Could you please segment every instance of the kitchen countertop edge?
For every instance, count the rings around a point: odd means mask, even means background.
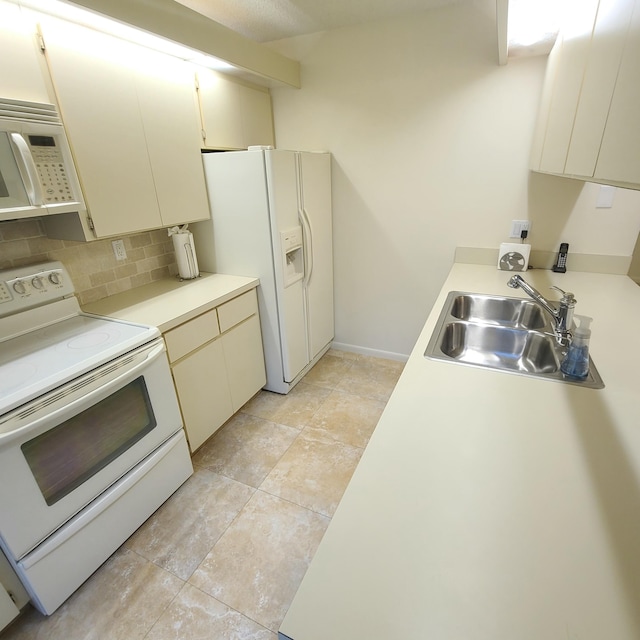
[[[640,290],[627,276],[533,270],[523,276],[552,300],[551,284],[574,292],[578,300],[576,312],[594,317],[591,354],[606,386],[599,390],[429,359],[423,355],[447,295],[452,290],[525,297],[522,291],[506,288],[509,274],[485,265],[455,264],[444,284],[398,382],[279,631],[291,640],[361,640],[447,638],[478,640],[555,637],[632,640],[640,636],[640,549],[634,541],[640,540],[640,398],[636,388],[640,350],[635,323],[640,313]]]
[[[259,278],[222,274],[201,273],[199,278],[191,280],[180,280],[176,277],[156,281],[82,306],[84,312],[157,327],[162,334],[258,286]]]

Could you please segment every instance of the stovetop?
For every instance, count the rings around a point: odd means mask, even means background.
[[[73,294],[69,294],[73,289],[68,275],[60,263],[47,264],[20,270],[21,275],[15,276],[16,270],[0,272],[0,283],[5,299],[0,301],[0,416],[11,410],[160,336],[158,328],[83,314]],[[36,278],[46,281],[48,273],[55,273],[57,282],[47,287],[48,282],[36,289],[26,286]],[[27,307],[15,313],[4,311],[9,308]],[[37,303],[27,298],[36,296]],[[15,282],[23,284],[14,289]]]

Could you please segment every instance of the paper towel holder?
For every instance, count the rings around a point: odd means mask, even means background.
[[[168,229],[168,235],[172,237],[178,269],[178,278],[181,280],[189,280],[194,279],[200,276],[199,270],[192,233],[187,230],[188,224],[180,226],[175,226]]]

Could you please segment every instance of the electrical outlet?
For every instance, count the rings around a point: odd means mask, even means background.
[[[529,232],[531,227],[531,222],[526,220],[513,220],[512,223],[510,238],[521,238],[521,232],[525,231]]]
[[[116,240],[112,241],[112,245],[114,254],[117,260],[121,261],[126,259],[127,255],[123,240],[119,239],[121,240]]]

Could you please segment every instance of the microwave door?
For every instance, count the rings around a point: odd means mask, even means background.
[[[20,173],[22,177],[29,200],[32,205],[40,206],[44,204],[44,199],[37,167],[30,149],[24,137],[19,133],[13,132],[9,134],[11,143],[14,151],[14,156]]]
[[[11,134],[7,132],[0,132],[0,210],[17,209],[32,206],[27,190],[17,162],[13,152],[11,140]]]

